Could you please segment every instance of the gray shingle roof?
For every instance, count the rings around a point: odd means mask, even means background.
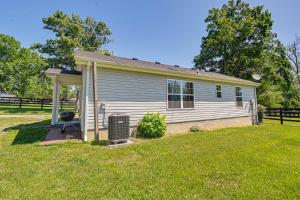
[[[75,52],[75,59],[77,58],[78,59],[83,58],[92,60],[105,62],[118,65],[122,65],[131,66],[136,68],[153,69],[166,71],[177,72],[183,74],[189,74],[198,75],[204,77],[216,79],[217,82],[220,79],[230,81],[237,81],[242,82],[246,84],[252,84],[250,85],[256,84],[255,82],[237,78],[230,76],[224,75],[219,73],[211,72],[198,71],[191,68],[175,66],[163,64],[157,64],[154,62],[145,61],[127,58],[109,55],[100,54],[92,52],[84,51],[79,50]]]
[[[64,74],[79,75],[81,75],[81,72],[79,71],[73,70],[59,69],[53,68],[49,68],[44,72],[47,74],[51,74],[55,75]]]

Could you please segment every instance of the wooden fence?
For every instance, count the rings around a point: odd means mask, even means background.
[[[44,99],[26,98],[7,97],[0,97],[0,105],[14,105],[20,108],[25,107],[23,106],[28,106],[40,108],[42,110],[46,107],[52,106],[52,99]],[[59,101],[60,105],[60,109],[62,110],[67,107],[69,108],[72,107],[75,109],[76,104],[76,100],[66,100],[62,99]]]
[[[300,108],[268,108],[264,113],[265,117],[263,118],[267,119],[276,120],[280,120],[281,124],[283,124],[283,121],[289,121],[296,122],[300,122],[300,120],[294,119],[285,119],[288,118],[300,118]]]

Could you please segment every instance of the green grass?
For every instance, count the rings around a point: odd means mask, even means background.
[[[300,118],[296,117],[283,117],[283,120],[287,120],[300,121]],[[280,120],[280,117],[276,116],[269,116],[271,117],[266,116],[266,118],[270,118],[271,120],[271,118],[275,119]],[[285,124],[285,121],[284,122]]]
[[[16,125],[25,123],[29,123],[38,121],[38,119],[34,118],[28,118],[12,117],[1,117],[0,115],[0,127],[4,127]]]
[[[207,131],[149,140],[136,140],[135,144],[116,148],[112,148],[77,142],[48,146],[39,146],[38,142],[44,138],[47,130],[39,128],[35,129],[28,125],[15,127],[0,135],[0,199],[212,199],[300,199],[300,123],[288,122],[281,126],[278,121],[266,120],[265,125],[242,128],[232,128],[213,131]]]
[[[8,105],[6,105],[0,104],[0,115],[16,114],[21,115],[50,115],[51,113],[52,108],[51,105],[46,105],[43,110],[41,109],[40,105],[31,105],[33,104],[26,105],[26,104],[21,107],[23,108],[19,108],[19,107],[17,104],[13,105],[14,104]],[[65,111],[69,110],[74,111],[74,108],[70,106],[65,106],[63,110],[64,111]],[[62,111],[61,109],[60,111]]]

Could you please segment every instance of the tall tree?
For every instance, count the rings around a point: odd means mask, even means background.
[[[241,0],[230,0],[220,8],[214,8],[210,10],[208,16],[205,21],[207,24],[207,36],[202,38],[201,50],[199,55],[194,58],[195,67],[210,71],[214,71],[228,75],[251,80],[253,72],[262,74],[262,84],[258,91],[258,99],[261,104],[271,107],[285,104],[291,106],[291,100],[288,99],[286,91],[291,91],[294,84],[294,78],[291,73],[291,64],[289,63],[285,53],[285,49],[282,44],[277,38],[276,34],[272,32],[272,22],[271,14],[268,10],[264,10],[263,6],[256,6],[252,7]],[[297,93],[294,97],[297,98]]]
[[[286,55],[285,48],[280,41],[276,40],[272,44],[270,49],[264,53],[262,66],[256,71],[262,74],[263,76],[260,87],[258,87],[258,101],[262,104],[269,107],[278,107],[282,106],[287,107],[296,107],[300,106],[300,95],[297,89],[297,82],[293,72],[293,68],[288,59]]]
[[[263,53],[268,46],[274,35],[271,31],[272,27],[272,23],[271,15],[268,11],[264,11],[262,6],[256,6],[252,8],[246,3],[240,0],[229,0],[228,4],[224,4],[220,9],[214,8],[210,10],[208,16],[205,21],[207,24],[207,29],[208,35],[202,38],[201,53],[194,58],[195,65],[200,68],[211,71],[215,71],[234,76],[244,78],[250,78],[254,68],[261,66],[261,58]]]
[[[74,50],[78,48],[85,50],[92,51],[100,51],[103,46],[111,41],[109,37],[112,33],[103,21],[96,22],[92,17],[88,17],[83,20],[79,15],[73,14],[69,16],[61,11],[56,11],[53,15],[43,19],[44,29],[52,31],[55,35],[56,38],[47,40],[45,44],[36,43],[31,47],[40,51],[39,52],[47,55],[49,65],[57,67],[57,68],[66,67],[74,68],[75,64],[74,57]]]
[[[49,88],[50,80],[43,75],[43,70],[48,66],[44,59],[39,55],[31,50],[30,49],[22,48],[19,42],[11,36],[0,34],[0,90],[14,94],[19,97],[42,98],[46,98],[51,96],[51,88]]]
[[[298,36],[296,36],[296,38],[292,43],[287,46],[286,51],[287,51],[286,53],[290,61],[293,66],[293,68],[294,72],[297,77],[299,85],[300,85],[300,37]]]

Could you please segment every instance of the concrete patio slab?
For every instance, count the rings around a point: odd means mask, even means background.
[[[66,142],[72,140],[81,140],[82,138],[80,127],[80,126],[73,124],[75,125],[73,125],[66,127],[66,130],[64,134],[61,133],[61,127],[59,126],[55,126],[50,129],[44,141],[39,144],[42,145],[49,145],[61,143]]]

